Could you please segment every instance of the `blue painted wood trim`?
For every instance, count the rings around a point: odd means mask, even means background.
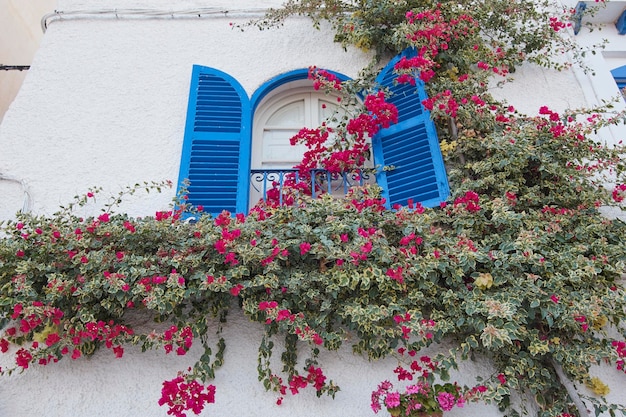
[[[587,3],[581,1],[579,2],[578,2],[575,8],[573,17],[572,17],[574,33],[576,35],[578,34],[581,28],[582,24],[582,18],[587,7]]]
[[[253,115],[263,98],[273,90],[287,83],[308,78],[309,71],[306,67],[302,69],[298,69],[283,73],[276,76],[263,83],[253,94],[251,100],[251,106]],[[349,77],[341,73],[330,70],[325,70],[337,77],[340,81],[345,81],[350,79]]]
[[[616,27],[620,35],[625,35],[626,33],[626,10],[624,10],[616,22]]]
[[[622,89],[626,87],[626,65],[619,67],[612,70],[611,73],[617,84],[620,89]]]

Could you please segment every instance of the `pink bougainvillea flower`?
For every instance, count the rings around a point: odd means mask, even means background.
[[[215,403],[215,386],[211,385],[205,387],[197,381],[188,375],[180,373],[178,377],[170,381],[163,382],[163,386],[158,404],[162,406],[166,404],[169,408],[166,414],[178,417],[186,417],[185,411],[189,410],[197,414],[201,413],[206,404]]]
[[[123,225],[125,226],[123,227],[129,231],[129,232],[134,233],[136,230],[135,226],[130,222],[129,221],[125,221]]]
[[[238,296],[241,291],[244,287],[242,284],[237,284],[237,285],[232,287],[230,290],[231,295],[236,296]]]
[[[9,343],[6,339],[2,338],[1,340],[0,338],[0,352],[5,353],[7,352],[9,347]]]
[[[322,345],[323,343],[323,338],[318,334],[314,334],[312,337],[313,342],[317,345]]]
[[[291,317],[291,313],[289,310],[285,309],[279,311],[277,317],[276,316],[276,321],[281,321],[287,319],[288,319]]]
[[[275,301],[263,301],[259,303],[259,310],[264,311],[268,309],[276,308],[278,305],[279,304]]]
[[[403,269],[402,267],[398,267],[395,269],[390,268],[386,271],[386,275],[388,276],[399,283],[402,284],[404,281],[402,273],[403,273]]]
[[[299,246],[300,250],[300,254],[303,255],[310,251],[311,247],[311,244],[307,242],[302,242]]]
[[[75,360],[81,357],[81,351],[79,349],[75,348],[72,353],[71,358]]]
[[[17,318],[22,315],[22,310],[23,312],[24,306],[20,303],[18,303],[13,306],[13,313],[11,316],[11,318],[15,320]]]
[[[220,239],[214,243],[214,246],[218,253],[222,254],[226,253],[226,241]]]
[[[400,393],[396,392],[392,392],[394,393],[388,393],[386,398],[385,399],[385,405],[389,408],[394,408],[399,406],[400,404]]]
[[[32,356],[30,352],[24,348],[20,348],[16,353],[15,360],[16,358],[16,364],[20,367],[26,370],[29,366],[30,361],[32,360]]]
[[[116,358],[120,358],[123,356],[124,350],[122,346],[118,345],[118,346],[113,347],[113,351],[116,357]]]
[[[45,342],[47,346],[51,346],[59,342],[61,339],[58,333],[51,333],[46,337]]]
[[[225,264],[229,264],[233,266],[238,264],[240,262],[236,259],[236,255],[234,252],[230,252],[226,254],[224,262]]]
[[[437,400],[441,407],[443,411],[450,411],[456,404],[456,399],[454,395],[450,393],[446,392],[442,392],[437,395]]]

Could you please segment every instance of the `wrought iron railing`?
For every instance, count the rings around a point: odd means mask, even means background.
[[[309,176],[303,176],[298,169],[252,169],[250,175],[250,180],[252,203],[259,200],[268,201],[268,193],[272,193],[270,198],[275,198],[280,206],[284,203],[286,193],[302,192],[314,198],[323,193],[342,196],[348,193],[349,189],[354,186],[361,186],[371,182],[372,169],[357,169],[352,171],[337,173],[322,169],[312,169]],[[295,184],[299,184],[297,188],[289,187]]]

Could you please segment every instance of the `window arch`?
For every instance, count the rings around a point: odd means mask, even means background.
[[[326,94],[314,90],[310,85],[306,87],[292,88],[281,94],[277,94],[264,101],[254,113],[251,164],[252,169],[273,168],[291,168],[300,162],[306,149],[303,145],[291,146],[289,140],[304,127],[315,128],[332,115],[337,106],[336,96]]]

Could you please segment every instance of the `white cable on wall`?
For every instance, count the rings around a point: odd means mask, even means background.
[[[30,212],[32,208],[32,198],[28,187],[24,181],[19,179],[8,176],[4,174],[0,173],[0,181],[4,181],[16,183],[20,185],[23,191],[24,195],[23,205],[22,208],[22,212]]]
[[[105,17],[117,19],[126,18],[191,18],[224,17],[228,16],[237,17],[259,17],[264,15],[269,10],[266,8],[232,10],[226,10],[215,8],[198,8],[200,9],[176,10],[133,9],[113,9],[91,10],[63,11],[56,10],[43,16],[41,20],[42,31],[45,33],[50,23],[55,20],[76,19],[92,19],[98,17]]]

